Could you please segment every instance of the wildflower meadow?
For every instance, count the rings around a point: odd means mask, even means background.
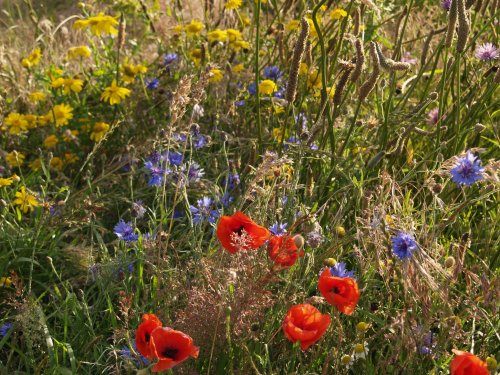
[[[237,375],[322,374],[497,375],[500,356],[500,0],[127,0],[0,0],[0,374],[222,374]]]

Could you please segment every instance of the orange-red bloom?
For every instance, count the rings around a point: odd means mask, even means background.
[[[241,212],[237,211],[233,216],[222,216],[219,222],[216,233],[219,240],[224,248],[232,254],[240,250],[258,249],[261,246],[269,239],[271,233],[267,229],[257,224]]]
[[[330,316],[326,314],[324,315],[317,309],[313,306],[309,304],[299,304],[291,307],[284,320],[282,327],[287,339],[294,343],[299,341],[303,351],[307,350],[309,347],[319,340],[328,328],[331,322]]]
[[[152,332],[151,339],[151,343],[155,356],[159,361],[152,369],[153,372],[157,372],[167,370],[191,357],[197,358],[199,353],[199,348],[193,345],[193,341],[191,337],[182,332],[167,328],[157,328]]]
[[[139,326],[136,332],[136,345],[139,352],[146,358],[151,359],[155,356],[150,341],[152,333],[155,329],[162,326],[161,322],[155,314],[143,314],[142,318],[142,322]]]
[[[326,267],[320,276],[318,286],[321,293],[329,303],[336,306],[339,310],[347,315],[351,315],[354,311],[360,296],[360,292],[356,280],[350,277],[338,277],[332,276],[330,269]]]
[[[304,252],[299,250],[295,243],[293,236],[283,235],[285,236],[272,236],[267,246],[268,250],[269,257],[276,263],[284,267],[289,267],[293,265],[296,261],[299,256],[304,256]]]
[[[489,372],[487,368],[487,364],[480,359],[476,356],[468,352],[459,351],[454,349],[455,357],[451,363],[451,375],[489,375]]]

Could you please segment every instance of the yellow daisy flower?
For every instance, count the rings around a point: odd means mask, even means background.
[[[244,69],[244,64],[242,63],[238,63],[240,64],[236,64],[232,66],[231,70],[235,73],[239,73],[243,71]]]
[[[79,159],[79,157],[73,153],[69,152],[68,152],[64,154],[64,160],[66,164],[72,164],[76,163]]]
[[[28,57],[21,60],[21,62],[22,66],[26,68],[30,68],[35,66],[38,65],[42,54],[41,55],[41,50],[40,48],[36,48],[36,49],[32,51]]]
[[[219,69],[211,69],[210,71],[211,77],[209,78],[209,82],[213,83],[217,83],[221,81],[223,77],[223,72]]]
[[[263,80],[263,81],[259,83],[259,93],[266,95],[270,95],[276,91],[277,91],[277,85],[271,80]]]
[[[45,148],[50,149],[54,148],[57,144],[59,140],[57,136],[55,135],[51,135],[47,137],[46,137],[44,141],[43,142]]]
[[[25,118],[25,116],[16,112],[12,112],[5,118],[4,122],[5,124],[9,129],[9,133],[12,134],[19,134],[27,130],[28,128],[28,122]]]
[[[218,41],[223,42],[228,40],[228,34],[226,30],[216,29],[215,30],[208,32],[207,35],[208,41],[211,42]]]
[[[90,139],[96,142],[99,142],[105,135],[108,131],[110,127],[110,125],[104,122],[98,122],[94,125],[92,133],[90,135]]]
[[[104,15],[101,11],[97,16],[90,17],[86,20],[79,20],[74,23],[73,27],[76,29],[85,29],[90,27],[91,33],[97,36],[114,35],[118,33],[117,29],[114,26],[118,25],[119,23],[116,18],[108,15]]]
[[[29,168],[33,171],[37,171],[41,170],[42,167],[41,160],[42,159],[39,158],[35,159],[29,164]]]
[[[101,95],[100,100],[103,101],[108,101],[110,105],[118,104],[124,99],[130,95],[131,91],[127,88],[116,86],[116,80],[113,80],[111,86],[107,87]]]
[[[0,287],[10,287],[12,285],[12,281],[11,277],[0,277]]]
[[[228,0],[224,6],[226,10],[232,10],[240,8],[242,4],[242,0]]]
[[[54,106],[51,111],[48,112],[46,116],[49,118],[50,122],[52,122],[58,127],[62,126],[67,125],[69,121],[73,118],[73,112],[72,114],[73,109],[70,105],[66,104],[60,104]]]
[[[64,164],[61,158],[57,157],[53,157],[50,162],[50,167],[55,169],[58,170],[62,170],[64,165]]]
[[[40,205],[39,204],[36,198],[32,193],[26,192],[26,190],[24,186],[22,186],[20,191],[16,192],[15,194],[15,198],[13,202],[15,205],[19,206],[20,210],[24,213],[26,213],[29,211],[34,211],[35,206],[36,207]]]
[[[334,20],[338,20],[342,18],[347,16],[347,12],[345,10],[338,8],[330,12],[330,17]]]
[[[19,167],[23,165],[24,164],[25,156],[22,152],[12,151],[5,156],[5,160],[13,167]]]
[[[89,47],[85,46],[79,46],[77,47],[72,47],[68,49],[67,55],[67,59],[70,60],[78,60],[83,58],[87,58],[91,56],[91,51]]]
[[[185,25],[185,29],[187,33],[189,36],[193,36],[198,35],[203,28],[204,28],[204,24],[200,21],[195,19],[193,19],[189,24]]]
[[[9,186],[13,183],[13,182],[12,178],[1,178],[0,176],[0,187]]]
[[[33,103],[36,103],[44,100],[46,96],[45,93],[44,93],[40,91],[36,91],[29,94],[29,101]]]

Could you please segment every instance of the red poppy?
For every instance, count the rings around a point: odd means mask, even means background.
[[[294,238],[290,236],[285,235],[283,236],[272,236],[268,244],[268,253],[270,258],[276,263],[284,267],[289,267],[293,265],[296,261],[298,256],[304,256],[304,252],[299,250],[295,243]]]
[[[287,339],[294,343],[299,341],[303,351],[307,350],[309,347],[319,340],[328,328],[331,322],[331,317],[327,314],[321,314],[321,312],[313,306],[309,304],[299,304],[291,307],[284,320],[282,327]]]
[[[453,349],[456,356],[451,363],[451,375],[489,375],[489,372],[487,368],[487,364],[480,359],[476,356],[468,352],[465,352]]]
[[[338,277],[332,276],[330,270],[327,266],[320,276],[318,286],[321,293],[330,304],[334,305],[342,312],[347,315],[351,315],[354,311],[360,296],[360,292],[356,280],[350,277]]]
[[[152,333],[155,329],[162,326],[161,322],[155,314],[143,314],[142,318],[142,322],[139,326],[136,332],[136,345],[139,352],[146,358],[151,359],[154,357],[154,353],[150,344],[150,341]]]
[[[152,369],[153,372],[159,372],[169,369],[191,357],[197,358],[199,353],[199,348],[193,345],[193,341],[191,337],[180,331],[178,331],[168,328],[156,328],[151,335],[151,342],[154,354],[160,360]]]
[[[264,244],[266,240],[270,237],[270,232],[265,228],[258,225],[240,211],[231,216],[222,216],[218,224],[216,233],[219,240],[224,248],[231,253],[235,253],[239,250],[257,249]]]

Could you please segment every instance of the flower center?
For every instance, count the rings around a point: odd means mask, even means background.
[[[162,353],[163,356],[167,358],[169,358],[175,360],[176,357],[179,350],[175,348],[166,348]]]
[[[240,236],[243,234],[244,229],[245,229],[243,225],[242,225],[237,229],[232,232],[239,234],[237,235]]]

